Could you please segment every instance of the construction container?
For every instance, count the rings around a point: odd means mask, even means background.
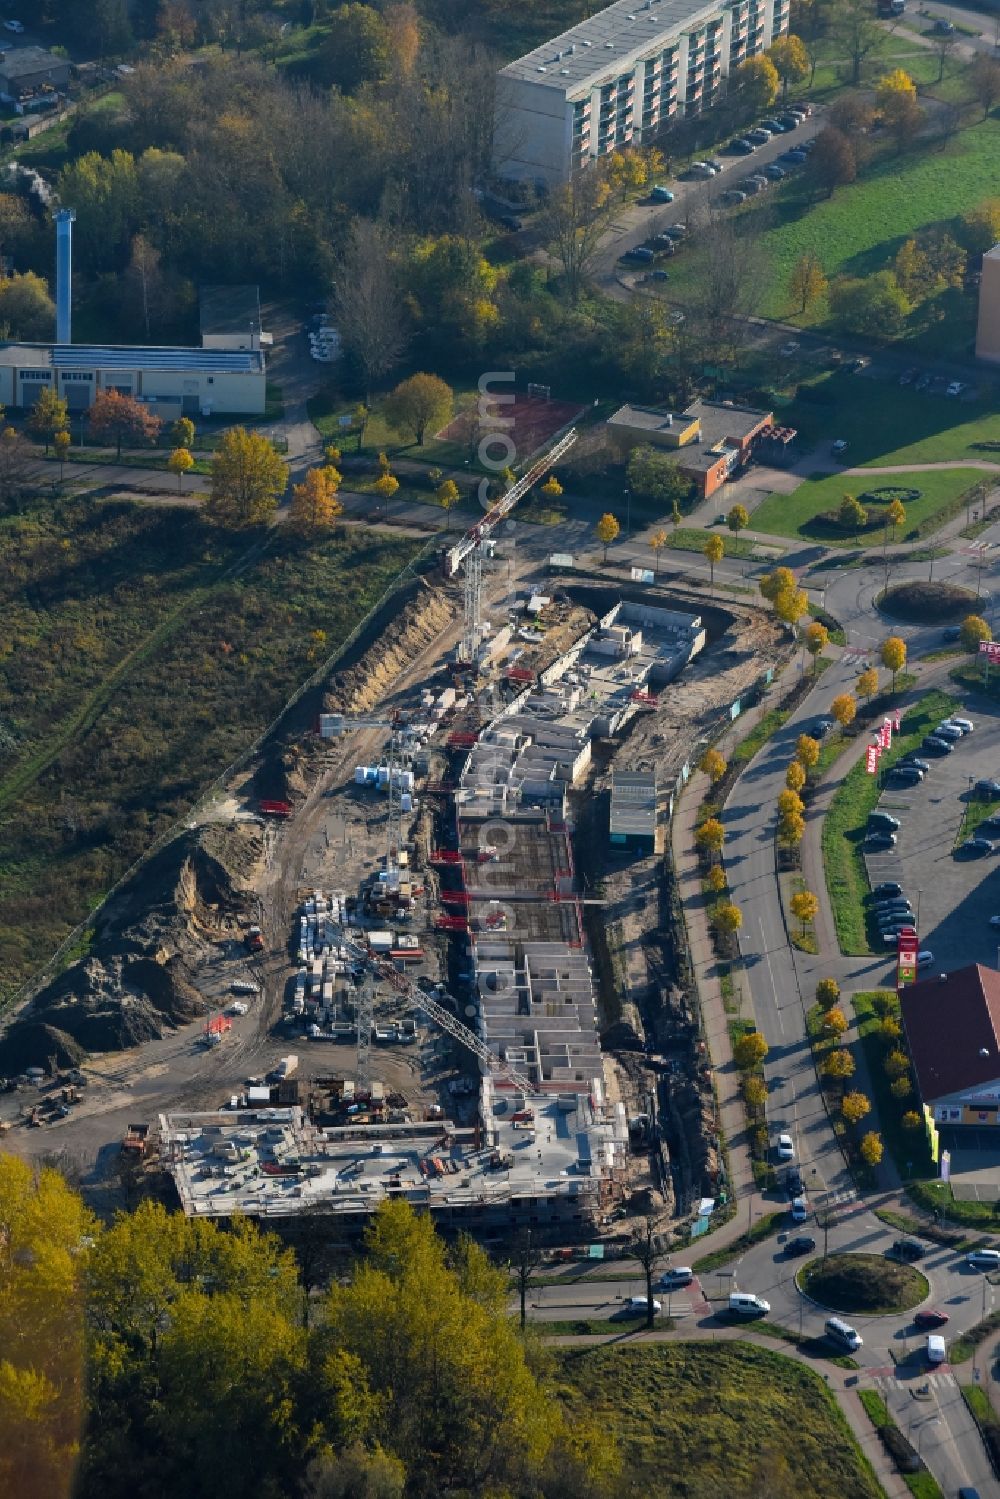
[[[354,778],[355,784],[364,784],[367,779],[367,768],[363,766],[355,766]]]
[[[402,813],[411,813],[413,809],[413,795],[409,792],[402,792],[400,799],[400,809]]]
[[[457,693],[455,688],[450,687],[443,690],[439,695],[437,699],[437,707],[444,712],[449,711],[455,704]]]
[[[372,952],[389,953],[394,945],[394,934],[389,930],[377,930],[368,933],[368,944]]]

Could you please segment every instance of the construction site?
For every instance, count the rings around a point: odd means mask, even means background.
[[[705,604],[680,575],[653,586],[516,553],[500,522],[566,441],[564,437],[376,623],[323,687],[310,729],[287,729],[164,851],[102,916],[87,958],[71,965],[18,1016],[5,1039],[27,1060],[72,1067],[83,1091],[42,1118],[30,1099],[0,1109],[0,1124],[39,1123],[97,1163],[116,1142],[147,1178],[166,1179],[187,1214],[227,1218],[238,1212],[280,1222],[323,1211],[358,1229],[378,1202],[400,1194],[432,1211],[442,1225],[496,1240],[525,1227],[559,1244],[619,1237],[651,1215],[666,1233],[685,1233],[697,1202],[727,1196],[712,1074],[692,993],[680,979],[664,858],[673,799],[706,742],[762,686],[788,646],[771,617],[754,606]]]

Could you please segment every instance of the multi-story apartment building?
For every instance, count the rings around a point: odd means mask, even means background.
[[[552,185],[565,181],[593,160],[630,145],[649,144],[672,116],[699,114],[716,100],[724,77],[744,59],[760,53],[787,30],[790,0],[618,0],[607,8],[505,67],[498,76],[494,155],[496,168],[502,176]]]

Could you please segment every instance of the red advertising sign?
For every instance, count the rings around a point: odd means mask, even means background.
[[[881,750],[880,744],[871,744],[867,747],[866,756],[866,769],[868,774],[873,775],[877,772],[878,762]]]
[[[914,933],[900,933],[897,940],[897,990],[916,982],[917,974],[917,959],[919,944],[918,936]]]
[[[1000,642],[981,641],[978,647],[979,653],[987,656],[990,660],[994,661],[1000,659]]]
[[[895,732],[899,733],[901,729],[901,714],[898,709],[894,716],[893,724]]]
[[[887,720],[883,725],[880,731],[880,735],[881,749],[886,750],[891,747],[892,737],[892,726]]]

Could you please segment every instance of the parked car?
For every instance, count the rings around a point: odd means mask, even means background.
[[[747,133],[747,139],[757,145],[763,145],[770,141],[772,135],[772,131],[763,126],[759,126]]]
[[[945,18],[938,18],[934,23],[932,30],[938,35],[949,36],[953,34],[956,29],[954,23]]]
[[[790,131],[796,129],[801,122],[801,118],[797,113],[789,112],[778,117],[778,123],[784,131]]]
[[[937,726],[933,732],[934,736],[940,738],[953,742],[957,742],[964,737],[964,732],[956,725],[948,721],[944,721]]]
[[[973,733],[975,727],[974,723],[970,719],[954,715],[947,721],[961,728],[965,734]]]
[[[669,280],[668,272],[662,269],[655,269],[649,273],[648,280],[655,282],[665,282]]]
[[[821,716],[815,720],[812,732],[814,737],[820,738],[823,737],[833,729],[835,725],[835,720],[829,717]]]
[[[859,356],[849,362],[848,369],[854,373],[860,373],[870,365],[870,359],[865,356]]]
[[[927,388],[931,384],[933,376],[928,372],[923,372],[918,376],[914,387],[916,391],[921,391]]]
[[[806,1235],[800,1235],[788,1239],[784,1247],[786,1256],[791,1257],[800,1256],[814,1252],[816,1248],[816,1241],[813,1237]]]
[[[896,847],[897,837],[895,833],[887,832],[873,832],[866,837],[866,847],[870,850],[886,850]]]
[[[896,783],[903,785],[913,786],[918,784],[923,780],[925,772],[912,765],[899,765],[892,768],[888,773],[888,777]]]
[[[737,206],[743,203],[747,200],[748,195],[745,191],[738,189],[727,189],[722,195],[722,202],[728,206]]]
[[[779,161],[793,165],[798,165],[804,163],[807,159],[807,153],[799,147],[795,147],[782,154],[779,158]]]
[[[512,232],[518,232],[523,229],[523,220],[519,217],[515,215],[504,215],[499,221],[501,226]]]
[[[662,203],[672,203],[675,199],[675,193],[663,185],[656,185],[651,190],[650,195],[651,201]]]
[[[908,1262],[912,1262],[922,1259],[927,1251],[925,1245],[915,1238],[907,1237],[895,1240],[892,1245],[892,1253],[896,1258]]]
[[[764,190],[767,185],[767,179],[761,176],[755,175],[743,180],[740,185],[741,189],[749,195],[755,195]]]
[[[924,752],[939,756],[950,754],[954,747],[953,743],[944,738],[929,735],[922,741],[921,748]]]
[[[935,1328],[946,1324],[949,1319],[949,1315],[936,1308],[926,1308],[918,1311],[914,1314],[914,1323],[920,1328]]]
[[[765,176],[774,181],[782,181],[787,175],[787,170],[776,163],[770,163],[762,169]]]
[[[949,626],[942,633],[942,640],[945,642],[952,642],[960,640],[962,631],[960,626]]]
[[[994,853],[996,845],[985,837],[974,836],[962,842],[961,850],[973,856],[981,856]]]
[[[777,1146],[777,1155],[779,1160],[784,1161],[790,1161],[794,1159],[795,1153],[794,1144],[791,1135],[787,1133],[780,1133],[778,1137]]]
[[[745,137],[733,139],[728,148],[731,153],[738,155],[751,155],[756,149],[756,145],[749,139]]]
[[[910,765],[925,772],[929,772],[932,768],[931,763],[918,757],[912,752],[905,756],[901,764]]]
[[[872,893],[874,897],[887,896],[901,896],[903,893],[903,887],[898,882],[886,881],[878,884],[874,889]]]
[[[643,246],[636,246],[624,253],[620,258],[623,262],[629,262],[648,263],[653,261],[655,256],[653,251]]]
[[[1000,835],[1000,817],[995,814],[981,822],[977,831],[991,836],[995,834]]]
[[[884,829],[895,831],[902,827],[899,819],[888,813],[875,810],[868,815],[868,827]]]
[[[917,956],[917,963],[919,967],[924,967],[931,966],[935,960],[933,952],[929,950],[920,950]]]
[[[992,798],[1000,796],[1000,781],[992,779],[980,779],[975,782],[974,790],[979,794]]]
[[[785,1171],[784,1185],[789,1197],[794,1198],[801,1194],[803,1186],[801,1172],[798,1166],[792,1165]]]
[[[800,347],[799,343],[794,340],[790,340],[780,347],[779,354],[785,358],[789,358],[795,355],[798,351]]]
[[[848,445],[847,441],[843,439],[838,439],[833,442],[831,446],[831,456],[839,458],[847,451]]]
[[[10,32],[18,35],[24,32],[24,26],[20,21],[13,19],[4,21],[4,28]]]
[[[682,223],[676,223],[666,227],[663,233],[673,240],[679,240],[684,238],[688,234],[687,226]]]

